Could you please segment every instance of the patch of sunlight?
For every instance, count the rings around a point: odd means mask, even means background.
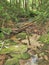
[[[20,46],[16,46],[14,47],[18,47]]]

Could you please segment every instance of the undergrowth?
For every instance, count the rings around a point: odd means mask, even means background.
[[[39,41],[43,42],[41,43],[45,43],[49,44],[49,33],[45,34],[41,36],[40,35]]]

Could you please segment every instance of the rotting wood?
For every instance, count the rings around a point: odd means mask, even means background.
[[[36,24],[32,22],[31,22],[24,24],[22,27],[18,28],[12,28],[11,33],[9,34],[3,31],[2,31],[6,36],[7,34],[7,38],[11,37],[13,35],[18,34],[24,31],[26,31],[26,28],[27,30],[30,26],[32,28],[30,28],[33,34],[34,33],[41,35],[43,33],[40,33],[40,29],[39,31],[38,26],[36,26]]]
[[[14,30],[13,28],[11,33],[16,34],[20,33],[20,32],[24,31],[30,26],[36,26],[32,24],[34,23],[30,22],[32,23],[28,23],[22,27],[18,29],[15,28]]]

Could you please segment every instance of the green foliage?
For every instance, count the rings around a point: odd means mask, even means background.
[[[8,13],[7,12],[3,12],[2,15],[3,19],[4,17],[6,21],[10,20],[10,17]]]
[[[8,34],[10,34],[11,30],[10,28],[2,28],[2,31]]]
[[[14,58],[11,59],[8,59],[5,64],[6,65],[19,65],[19,61],[20,59],[24,59],[25,60],[30,58],[30,55],[27,53],[24,53],[20,54],[12,54],[10,55]]]
[[[3,48],[5,49],[0,50],[0,54],[4,54],[9,53],[12,51],[8,48]]]
[[[1,1],[0,5],[1,3],[0,10],[0,14],[1,18],[5,20],[6,21],[10,20],[15,21],[17,22],[18,20],[16,15],[17,13],[16,9],[17,11],[17,9],[15,5],[13,7],[13,4],[11,8],[9,5],[11,4],[6,1]]]
[[[22,59],[26,59],[25,60],[30,58],[30,55],[27,53],[23,53],[22,55],[21,53]]]
[[[43,43],[48,43],[49,45],[49,33],[47,34],[43,34],[45,35],[40,36],[39,41],[41,41]]]
[[[16,22],[20,21],[19,20],[18,21],[19,17],[28,17],[30,13],[30,10],[31,10],[31,14],[33,15],[37,15],[38,14],[37,18],[36,16],[35,18],[35,22],[36,20],[39,24],[39,21],[41,23],[42,21],[42,23],[46,21],[47,19],[48,17],[49,19],[49,6],[48,8],[49,4],[49,0],[43,0],[41,3],[41,5],[38,0],[36,0],[33,2],[32,0],[30,1],[31,0],[27,1],[26,7],[24,8],[25,7],[21,7],[23,2],[24,1],[22,1],[18,3],[19,2],[15,3],[15,1],[11,1],[10,4],[7,0],[3,1],[1,0],[0,5],[0,14],[6,21],[10,19],[11,20]],[[27,7],[27,12],[26,10]],[[10,5],[11,5],[11,6],[10,7]],[[31,7],[31,5],[32,5],[32,6]],[[34,10],[34,8],[35,8],[35,9]],[[36,11],[35,12],[35,10],[36,10]],[[33,11],[34,11],[34,12],[33,13]],[[18,18],[17,19],[17,17],[18,17]],[[30,9],[30,8],[31,8],[31,9]]]
[[[0,39],[0,49],[2,45],[2,41]]]
[[[41,12],[40,13],[37,9],[36,11],[30,11],[29,16],[34,18],[33,19],[34,21],[37,17]],[[36,17],[36,18],[35,19],[35,17]]]
[[[4,39],[5,45],[5,46],[16,45],[20,43],[16,42],[15,42],[9,39],[5,40]]]
[[[22,59],[26,60],[30,58],[30,55],[27,53],[22,53],[20,54],[11,54],[11,56],[15,58]]]
[[[5,37],[3,33],[0,33],[0,39],[4,39]]]
[[[0,12],[3,8],[2,5],[0,5]]]
[[[40,7],[39,13],[40,12],[38,16],[37,17],[36,16],[34,20],[38,22],[36,23],[43,24],[46,22],[47,22],[47,20],[49,17],[49,12],[48,14],[49,9],[48,4],[49,6],[49,0],[45,1],[47,0],[43,0],[42,3],[42,5]]]

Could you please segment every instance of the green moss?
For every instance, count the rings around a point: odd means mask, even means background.
[[[21,55],[23,60],[24,58],[25,60],[30,58],[30,55],[28,53],[24,53]]]
[[[27,46],[25,45],[15,45],[17,46],[13,45],[11,46],[7,47],[9,48],[5,48],[1,50],[0,49],[0,54],[12,53],[15,52],[22,53],[26,51],[27,50]]]
[[[11,54],[12,57],[20,59],[24,59],[25,60],[30,58],[30,55],[27,53],[22,53],[20,54]]]
[[[18,58],[11,58],[13,59],[8,59],[4,65],[19,65],[19,61]]]
[[[0,39],[4,39],[4,34],[2,33],[0,33]]]
[[[12,51],[8,48],[5,48],[1,50],[0,49],[0,54],[12,53],[10,52]]]
[[[24,53],[22,54],[11,54],[13,58],[12,59],[8,59],[5,64],[6,65],[19,65],[19,60],[21,59],[25,59],[25,60],[31,57],[30,56],[28,53]]]
[[[5,33],[10,34],[11,30],[10,28],[2,28],[2,31],[7,32]]]
[[[27,46],[25,45],[15,45],[17,46],[14,45],[9,47],[11,48],[10,49],[15,52],[19,52],[22,53],[26,51],[27,50]]]
[[[12,54],[10,55],[14,58],[10,59],[8,59],[5,64],[6,65],[19,65],[19,60],[22,59],[26,60],[30,58],[30,55],[27,53],[23,53],[21,54]]]
[[[20,43],[16,42],[15,42],[9,39],[5,40],[4,39],[5,45],[16,45]]]
[[[45,34],[41,36],[40,35],[39,41],[41,41],[43,43],[48,43],[49,45],[49,34]]]
[[[16,37],[18,38],[25,39],[26,37],[26,33],[22,32],[23,33],[19,33]]]
[[[0,49],[2,45],[3,44],[0,44]]]

